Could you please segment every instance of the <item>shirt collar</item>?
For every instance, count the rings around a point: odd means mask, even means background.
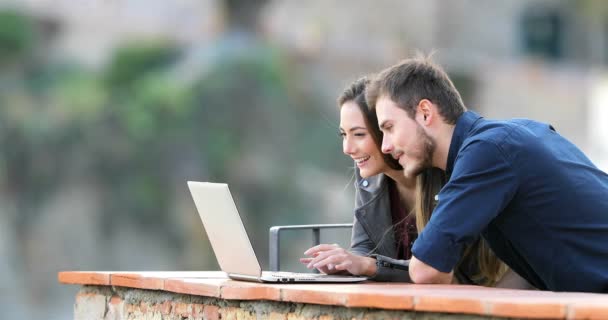
[[[459,117],[456,123],[450,145],[447,162],[446,168],[446,172],[447,176],[451,175],[456,157],[464,140],[468,134],[475,122],[476,122],[483,117],[474,112],[470,111],[466,111]]]

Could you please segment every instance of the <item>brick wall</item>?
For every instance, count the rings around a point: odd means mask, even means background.
[[[131,288],[100,286],[83,286],[77,295],[74,307],[74,320],[178,320],[253,319],[290,320],[311,319],[327,320],[338,319],[366,319],[370,320],[381,319],[442,319],[446,320],[469,319],[490,319],[482,316],[435,313],[426,313],[407,311],[396,311],[365,308],[349,308],[334,306],[267,301],[252,301],[224,300],[215,298],[169,293],[164,291],[135,289]]]

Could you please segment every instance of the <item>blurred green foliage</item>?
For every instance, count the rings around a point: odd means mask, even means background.
[[[174,61],[177,55],[177,48],[165,41],[157,41],[138,42],[136,45],[125,46],[117,49],[105,73],[105,81],[107,86],[113,89],[127,88],[149,73],[166,67]]]
[[[21,56],[25,55],[32,46],[34,40],[33,23],[27,16],[15,11],[0,11],[0,61],[10,61]]]
[[[19,228],[27,228],[28,220],[35,218],[41,203],[56,192],[57,186],[75,179],[89,179],[99,187],[104,218],[99,222],[102,234],[112,237],[112,221],[127,221],[147,232],[160,230],[172,237],[177,248],[184,241],[171,211],[177,188],[185,188],[186,179],[229,182],[239,196],[238,202],[250,215],[244,219],[254,229],[254,237],[263,238],[269,226],[280,222],[305,223],[322,214],[317,199],[307,199],[298,180],[300,167],[314,166],[325,170],[339,166],[339,139],[333,139],[335,128],[320,113],[318,96],[302,91],[304,78],[293,76],[302,73],[281,51],[257,41],[246,42],[245,48],[232,48],[221,41],[211,51],[216,50],[215,58],[199,71],[195,81],[185,82],[172,72],[181,62],[184,49],[164,40],[140,41],[126,44],[115,51],[108,65],[100,71],[92,71],[74,64],[27,62],[32,58],[28,51],[35,36],[26,17],[8,13],[0,13],[0,22],[20,27],[1,28],[0,41],[8,44],[16,58],[25,60],[22,71],[2,77],[0,86],[0,149],[0,179],[19,205]],[[308,188],[319,188],[312,182]]]

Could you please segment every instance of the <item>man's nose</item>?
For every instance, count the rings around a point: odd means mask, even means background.
[[[390,154],[393,150],[393,146],[391,142],[387,137],[386,134],[383,138],[382,142],[381,151],[386,154]]]

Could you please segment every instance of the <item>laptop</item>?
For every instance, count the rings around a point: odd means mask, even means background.
[[[188,181],[188,186],[216,257],[222,271],[226,272],[229,278],[237,280],[278,283],[300,283],[321,282],[344,283],[360,282],[366,280],[367,277],[342,275],[329,275],[313,273],[275,272],[262,271],[259,263],[235,205],[227,184],[203,182]]]

